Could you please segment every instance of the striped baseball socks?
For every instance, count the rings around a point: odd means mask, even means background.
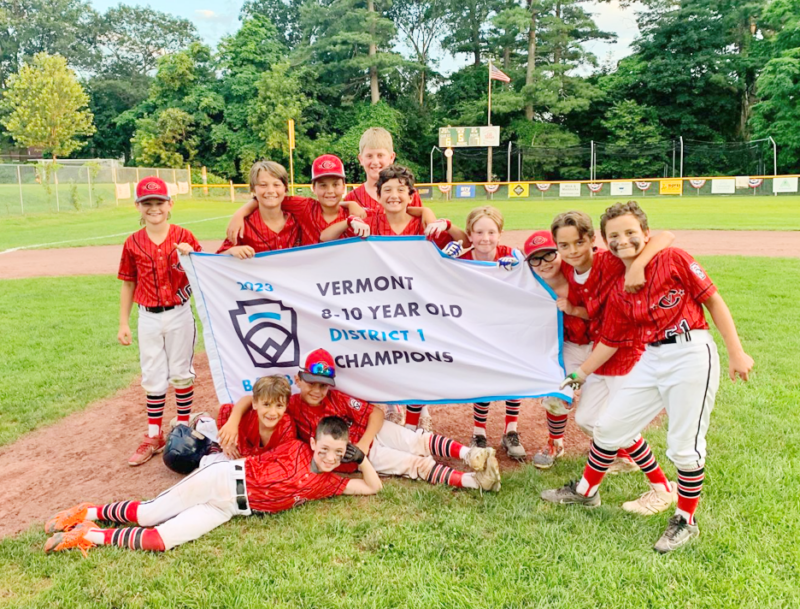
[[[120,524],[133,523],[138,523],[138,513],[139,501],[122,501],[88,508],[86,518],[87,520],[109,522]]]
[[[609,467],[614,460],[617,450],[608,450],[600,448],[595,442],[592,442],[586,466],[582,477],[576,488],[577,492],[587,497],[593,496],[597,491]]]
[[[471,488],[479,488],[476,480],[474,474],[466,474],[442,464],[437,463],[428,476],[427,481],[432,484],[445,484],[456,487]]]
[[[193,387],[191,384],[189,387],[183,388],[175,388],[175,393],[177,413],[177,423],[188,424],[192,408],[193,398]]]
[[[640,436],[636,442],[625,451],[647,477],[652,486],[668,493],[672,492],[671,485],[652,452],[646,440]]]
[[[436,434],[431,434],[429,442],[429,451],[432,456],[444,457],[456,459],[464,459],[469,450],[469,448],[447,437]]]
[[[704,480],[704,468],[700,468],[695,470],[677,470],[678,478],[678,494],[676,514],[682,515],[689,524],[695,524],[694,516],[700,497]]]
[[[165,545],[159,533],[155,528],[133,527],[128,527],[117,529],[93,529],[86,536],[87,539],[96,545],[108,545],[135,550],[139,550],[161,552],[165,551]]]
[[[416,405],[407,405],[406,408],[405,427],[413,430],[417,429],[423,406],[418,404]]]
[[[486,427],[490,404],[488,401],[484,403],[473,403],[473,416],[474,424],[473,435],[479,435],[486,436]]]
[[[166,394],[154,395],[146,394],[146,402],[148,422],[148,433],[149,437],[154,438],[159,436],[161,432],[161,428],[165,405],[166,398]]]
[[[517,430],[517,425],[521,404],[521,400],[506,400],[505,428],[504,433],[506,434]]]
[[[546,415],[548,432],[550,440],[554,441],[558,440],[559,441],[563,440],[567,423],[568,415],[555,415],[547,411]]]

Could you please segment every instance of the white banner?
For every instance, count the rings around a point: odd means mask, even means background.
[[[559,197],[579,197],[581,193],[581,183],[561,183],[559,186]]]
[[[247,393],[258,378],[272,373],[294,376],[307,353],[321,347],[332,353],[337,365],[337,388],[361,399],[382,403],[456,403],[554,395],[570,401],[572,392],[558,389],[564,374],[561,351],[562,324],[553,293],[523,263],[508,272],[493,263],[450,259],[422,237],[376,237],[366,240],[354,239],[261,254],[244,261],[226,255],[196,254],[181,258],[195,294],[216,391],[221,403],[234,402]]]
[[[629,181],[624,182],[611,182],[611,194],[614,196],[632,196],[633,192],[633,183]]]
[[[777,177],[772,179],[773,193],[794,193],[798,192],[798,177]]]
[[[711,182],[712,194],[735,194],[736,186],[736,178],[729,178],[727,179],[712,179]]]

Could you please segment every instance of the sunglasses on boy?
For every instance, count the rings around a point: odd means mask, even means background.
[[[307,367],[305,371],[306,372],[312,375],[325,377],[330,378],[334,378],[335,374],[335,370],[326,363],[324,362],[316,362]]]
[[[556,259],[557,255],[557,251],[549,251],[545,253],[540,255],[533,255],[528,258],[528,263],[530,267],[536,267],[540,266],[544,262],[552,262]]]

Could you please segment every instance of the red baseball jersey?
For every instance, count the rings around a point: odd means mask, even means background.
[[[343,199],[347,201],[355,201],[366,210],[370,210],[380,214],[384,213],[382,205],[367,192],[364,183],[348,193]],[[411,196],[411,201],[408,207],[422,207],[422,203],[417,190]]]
[[[390,224],[385,214],[369,213],[367,217],[362,220],[370,226],[370,234],[374,236],[405,236],[424,235],[424,226],[421,218],[412,216],[410,220],[401,233],[395,233]],[[444,231],[437,238],[431,240],[441,249],[453,239],[448,232]],[[342,238],[352,237],[356,235],[349,227]]]
[[[345,220],[349,217],[349,211],[343,207],[339,207],[338,215],[330,222],[326,222],[323,213],[323,208],[320,202],[312,198],[300,197],[286,197],[282,204],[282,209],[292,214],[300,224],[302,235],[301,241],[303,245],[310,245],[320,243],[320,234],[332,224]]]
[[[701,305],[718,290],[705,271],[687,252],[677,248],[668,248],[656,255],[646,268],[648,283],[638,294],[625,293],[621,279],[617,281],[610,295],[603,325],[602,341],[610,346],[630,346],[634,344],[647,344],[698,329],[709,329]]]
[[[287,413],[280,419],[266,446],[262,446],[260,437],[258,416],[255,410],[251,408],[245,412],[238,426],[237,448],[242,457],[254,456],[273,449],[285,442],[296,439],[296,427],[291,417]],[[233,404],[222,404],[220,408],[217,420],[217,426],[221,429],[229,419],[233,408]]]
[[[502,257],[513,256],[513,248],[509,246],[498,244],[495,255],[494,260],[496,262]],[[460,259],[465,260],[476,260],[473,256],[474,249],[472,249],[464,254],[458,258]]]
[[[135,282],[134,301],[139,304],[148,307],[174,306],[183,304],[190,299],[191,289],[185,272],[181,265],[175,245],[184,242],[190,244],[194,250],[200,252],[202,248],[191,232],[177,225],[170,225],[167,237],[160,245],[154,243],[143,228],[129,236],[124,243],[118,274],[120,280]]]
[[[336,390],[330,390],[321,404],[315,408],[304,403],[299,394],[295,394],[290,397],[287,412],[296,423],[297,437],[307,443],[315,434],[317,426],[322,418],[328,416],[338,416],[345,420],[350,427],[349,434],[350,442],[355,443],[361,439],[367,427],[369,418],[374,408],[372,404],[357,399]],[[356,463],[346,463],[339,466],[336,471],[345,472],[355,472],[358,468]]]
[[[584,306],[590,318],[588,325],[588,342],[598,343],[601,337],[604,308],[615,283],[620,280],[624,280],[625,267],[621,260],[606,250],[595,249],[592,267],[586,282],[581,284],[576,281],[574,268],[566,263],[562,263],[562,270],[570,286],[570,301],[579,306]],[[644,349],[638,344],[620,347],[613,357],[596,370],[594,374],[609,376],[623,376],[629,373],[638,361]]]
[[[282,230],[277,234],[269,228],[264,221],[258,209],[244,219],[244,237],[240,238],[237,244],[233,244],[227,238],[216,253],[223,253],[232,247],[246,245],[252,247],[256,253],[286,249],[297,247],[302,244],[303,237],[300,224],[292,214],[284,213],[286,221]]]
[[[308,444],[298,440],[293,440],[282,444],[273,450],[245,459],[245,478],[250,509],[257,512],[274,513],[287,510],[307,502],[339,495],[344,492],[348,480],[332,473],[312,473],[313,452]]]

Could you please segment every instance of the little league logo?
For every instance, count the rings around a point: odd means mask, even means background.
[[[281,301],[263,298],[246,301],[237,301],[238,308],[229,311],[232,322],[237,335],[254,365],[261,368],[292,367],[299,365],[299,345],[297,337],[297,315],[293,308],[283,306]]]

